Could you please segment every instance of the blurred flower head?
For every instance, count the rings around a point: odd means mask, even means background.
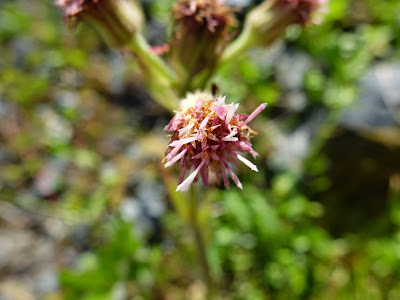
[[[131,39],[133,34],[141,29],[144,20],[143,13],[140,6],[136,0],[56,0],[56,5],[64,9],[65,18],[69,25],[74,25],[79,22],[82,21],[89,23],[95,27],[112,46],[121,46],[127,44]]]
[[[284,34],[285,31],[288,26],[294,24],[298,24],[304,26],[311,23],[320,23],[322,20],[322,14],[326,9],[328,0],[267,0],[256,7],[247,15],[244,31],[249,39],[250,45],[261,45],[268,46]]]
[[[312,19],[312,14],[323,9],[329,0],[277,0],[275,1],[270,1],[278,8],[282,9],[287,10],[289,19],[290,17],[293,23],[304,25],[308,24],[309,22],[316,21]]]
[[[172,61],[179,72],[185,76],[192,76],[200,72],[206,68],[213,68],[220,55],[231,39],[231,35],[229,29],[236,25],[236,22],[233,9],[225,4],[223,0],[178,0],[173,7],[174,23],[173,33],[171,47],[171,55]]]
[[[86,10],[92,6],[96,3],[101,2],[101,0],[56,0],[56,5],[65,9],[65,16],[68,18],[76,16],[80,13],[86,9]]]
[[[203,92],[198,92],[188,95],[181,103],[180,108],[165,129],[173,133],[164,159],[165,167],[169,167],[176,163],[180,163],[181,171],[177,191],[187,191],[192,183],[200,176],[206,187],[211,176],[219,183],[222,177],[225,187],[229,189],[228,173],[238,187],[242,188],[241,182],[231,167],[231,162],[238,168],[237,159],[254,171],[258,171],[257,166],[238,153],[250,152],[255,158],[258,154],[253,149],[250,141],[251,135],[256,133],[249,128],[247,124],[266,107],[267,103],[261,104],[251,115],[235,113],[239,105],[233,103],[226,105],[224,96],[216,98],[211,94]],[[185,178],[187,171],[189,175]]]

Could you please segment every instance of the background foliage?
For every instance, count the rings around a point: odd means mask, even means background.
[[[30,299],[29,294],[52,299],[200,299],[204,293],[204,286],[200,279],[191,235],[183,221],[177,218],[169,199],[180,195],[168,191],[176,185],[174,176],[162,169],[160,162],[168,141],[162,130],[171,116],[151,99],[137,78],[138,69],[134,62],[126,65],[124,59],[131,54],[108,50],[92,28],[80,26],[72,33],[62,23],[62,17],[51,1],[0,1],[0,22],[0,226],[3,249],[0,258],[0,293],[11,299]],[[304,29],[294,26],[288,29],[284,38],[268,50],[258,48],[219,70],[214,80],[229,100],[241,103],[240,111],[250,111],[260,103],[268,101],[268,109],[254,121],[253,127],[260,133],[254,140],[254,149],[261,154],[257,162],[260,172],[254,174],[244,168],[239,171],[245,190],[204,190],[202,223],[207,233],[207,243],[212,270],[222,299],[400,299],[400,175],[398,135],[388,140],[376,122],[366,130],[356,130],[343,121],[345,115],[363,95],[363,78],[378,64],[395,66],[400,56],[400,1],[332,0],[323,24]],[[51,242],[52,256],[45,258],[55,282],[40,275],[41,258],[24,263],[12,261],[20,249],[8,236],[19,237],[22,231]],[[147,37],[155,45],[163,43],[167,34],[171,1],[144,1],[148,28]],[[399,123],[383,126],[399,133]],[[17,296],[15,290],[21,288],[28,293]],[[245,7],[237,15],[242,18],[246,11]],[[35,249],[27,247],[24,256]]]

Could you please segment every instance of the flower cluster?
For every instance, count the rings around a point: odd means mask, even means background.
[[[291,16],[293,23],[297,23],[303,25],[305,25],[310,22],[312,13],[313,13],[321,9],[327,2],[327,0],[276,0],[275,5],[284,9],[289,12],[288,16]]]
[[[178,20],[184,20],[184,22],[189,22],[196,27],[203,27],[203,25],[211,32],[224,31],[228,25],[232,25],[236,22],[233,13],[233,9],[225,5],[225,0],[179,0],[173,7],[175,19]]]
[[[68,18],[76,16],[83,11],[89,7],[102,1],[103,0],[56,0],[56,5],[65,9],[65,16]]]
[[[134,33],[140,30],[143,22],[143,16],[140,5],[136,1],[124,0],[56,0],[56,5],[64,9],[65,18],[68,23],[74,25],[81,20],[89,23],[92,25],[103,35],[107,42],[114,46],[121,46],[129,43]]]
[[[299,24],[304,26],[310,23],[316,23],[321,21],[321,13],[325,10],[328,0],[266,0],[250,11],[246,17],[244,28],[238,39],[223,53],[223,60],[230,56],[234,51],[260,45],[265,46],[269,46],[280,37],[283,35],[287,27],[293,24]]]
[[[197,180],[199,174],[206,187],[212,174],[219,183],[222,176],[225,187],[229,189],[228,173],[238,187],[242,189],[241,183],[229,164],[233,163],[237,166],[238,159],[254,171],[258,171],[257,167],[251,162],[237,152],[250,152],[255,158],[258,154],[253,150],[250,140],[251,134],[256,134],[246,125],[266,107],[266,103],[262,104],[250,115],[235,113],[239,104],[225,104],[225,97],[214,98],[211,94],[201,92],[189,94],[186,99],[182,100],[180,108],[165,129],[172,132],[171,140],[164,159],[165,167],[169,167],[180,161],[182,169],[176,191],[187,191],[192,183]],[[184,179],[188,170],[190,174]]]
[[[174,25],[171,46],[171,57],[173,65],[182,76],[192,76],[200,72],[205,68],[212,69],[215,65],[224,48],[227,46],[231,38],[229,30],[231,27],[236,25],[236,20],[231,7],[225,5],[224,0],[178,0],[173,7]]]

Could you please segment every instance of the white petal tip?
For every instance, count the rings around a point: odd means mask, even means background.
[[[259,172],[258,168],[253,164],[252,166],[248,166],[250,169],[256,172]]]
[[[176,192],[184,192],[188,190],[186,189],[180,185],[178,185],[177,189],[176,187]]]
[[[182,182],[182,183],[177,186],[176,191],[177,192],[185,192],[189,190],[190,186],[192,181],[188,181],[186,178],[186,180]]]
[[[259,171],[256,165],[251,162],[242,156],[238,154],[237,153],[237,158],[245,164],[252,170],[256,172],[260,172]]]

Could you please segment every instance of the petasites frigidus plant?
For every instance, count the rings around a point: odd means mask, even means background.
[[[225,104],[225,97],[216,97],[206,92],[197,92],[189,93],[185,99],[181,101],[180,108],[165,129],[172,132],[170,144],[168,146],[164,160],[165,168],[178,163],[181,169],[181,173],[176,191],[187,191],[193,182],[197,181],[197,177],[201,177],[205,187],[212,181],[219,183],[222,177],[225,187],[229,189],[228,173],[238,187],[242,189],[242,184],[230,165],[231,162],[238,168],[237,159],[254,171],[258,171],[257,166],[238,153],[249,152],[255,158],[258,154],[253,150],[250,140],[252,134],[257,134],[247,124],[266,107],[266,103],[260,105],[249,115],[236,113],[239,104]],[[189,175],[185,178],[187,171]]]
[[[131,40],[134,33],[141,30],[142,24],[144,19],[140,5],[134,0],[56,0],[56,5],[64,9],[65,15],[65,19],[69,25],[75,25],[79,22],[83,21],[88,23],[95,27],[102,35],[105,40],[112,46],[122,46],[128,44]]]
[[[178,0],[173,7],[173,30],[170,56],[172,64],[180,76],[186,82],[190,83],[191,79],[197,74],[206,69],[211,73],[214,69],[219,58],[223,51],[230,41],[232,36],[230,31],[236,24],[233,8],[225,5],[224,0]]]

